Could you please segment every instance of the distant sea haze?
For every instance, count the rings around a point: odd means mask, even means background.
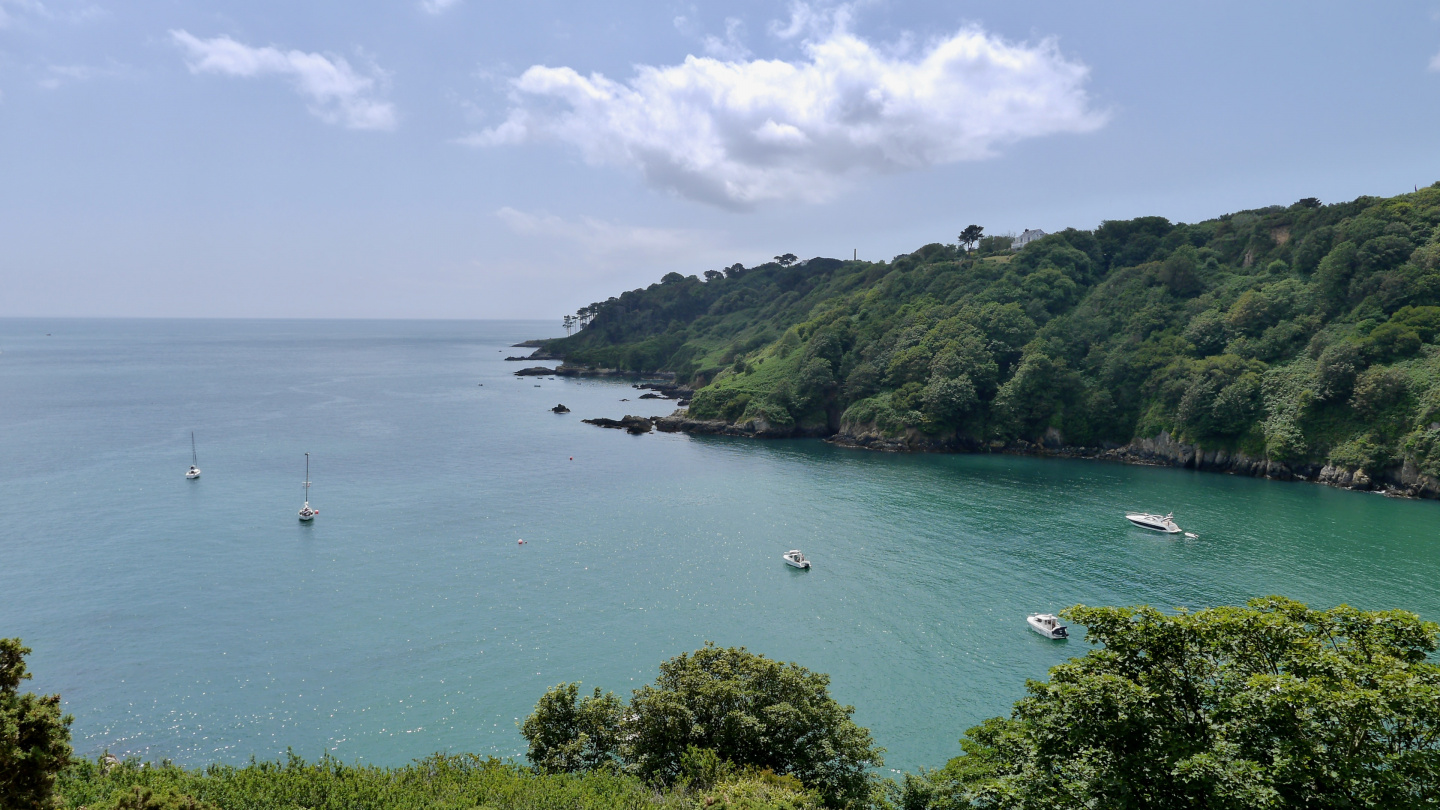
[[[628,381],[515,378],[511,343],[558,332],[547,322],[175,321],[0,320],[0,632],[33,646],[31,688],[62,693],[80,754],[111,752],[196,765],[296,753],[397,765],[438,750],[518,757],[525,747],[516,727],[547,687],[570,679],[624,694],[654,678],[658,662],[713,639],[831,673],[833,693],[887,750],[887,767],[942,766],[968,725],[1007,712],[1028,678],[1085,649],[1082,631],[1062,643],[1029,632],[1024,616],[1081,603],[1201,607],[1277,592],[1324,607],[1401,608],[1439,619],[1437,505],[1317,487],[1170,469],[1000,456],[875,454],[805,440],[765,441],[665,434],[634,435],[582,425],[581,418],[668,414],[674,402],[640,399]],[[1173,539],[1129,526],[1124,512],[1167,511],[1198,539]],[[299,522],[305,453],[310,452],[314,524]],[[779,555],[801,548],[815,568],[795,571]],[[186,481],[194,430],[202,478]]]

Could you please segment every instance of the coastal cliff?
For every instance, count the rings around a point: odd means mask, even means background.
[[[958,435],[935,437],[911,429],[901,436],[887,436],[872,424],[845,423],[839,432],[829,433],[819,428],[777,427],[760,418],[736,424],[722,420],[693,418],[682,408],[668,416],[652,418],[651,423],[657,431],[764,439],[799,438],[819,438],[841,447],[887,452],[996,453],[1101,460],[1123,463],[1175,467],[1280,480],[1313,482],[1345,489],[1376,492],[1399,497],[1440,499],[1440,479],[1422,473],[1412,461],[1373,471],[1327,464],[1291,463],[1252,456],[1244,452],[1177,442],[1165,431],[1152,438],[1140,438],[1122,446],[1094,447],[1066,445],[1057,431],[1051,430],[1039,441],[984,442]]]
[[[572,367],[673,375],[673,383],[693,390],[685,416],[663,420],[689,432],[762,437],[814,437],[871,449],[1046,453],[1171,465],[1433,497],[1440,477],[1440,190],[1440,184],[1406,194],[1325,205],[1313,197],[1187,225],[1156,217],[1106,221],[1094,230],[1064,229],[1012,250],[1003,238],[928,245],[884,263],[784,256],[756,268],[735,265],[696,276],[669,273],[658,283],[581,309],[579,333],[536,347]]]

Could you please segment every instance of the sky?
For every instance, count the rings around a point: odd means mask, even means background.
[[[1401,193],[1440,179],[1440,3],[1023,1],[977,2],[497,2],[493,0],[247,0],[0,0],[0,317],[554,318],[677,271],[686,275],[788,254],[886,260],[980,224],[990,233],[1096,227],[1101,221],[1154,214],[1187,223],[1309,196],[1329,202]]]

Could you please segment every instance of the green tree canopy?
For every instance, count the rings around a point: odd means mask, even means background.
[[[522,734],[529,743],[527,758],[540,770],[551,773],[588,771],[619,764],[620,727],[623,704],[613,693],[602,694],[598,687],[591,696],[579,698],[579,683],[563,683],[546,691],[522,726]]]
[[[998,808],[1220,808],[1224,809],[1429,808],[1440,794],[1440,667],[1426,658],[1436,650],[1440,627],[1403,611],[1366,612],[1345,606],[1319,611],[1277,596],[1237,606],[1168,615],[1151,608],[1072,608],[1063,615],[1087,628],[1088,641],[1100,648],[1051,669],[1049,681],[1032,681],[1010,717],[993,719],[969,730],[961,743],[965,754],[905,792],[918,805]]]
[[[53,794],[56,775],[69,763],[71,754],[69,727],[74,717],[61,715],[59,695],[40,696],[18,692],[21,682],[32,677],[27,670],[24,659],[31,651],[18,638],[0,639],[0,807],[17,810],[30,810],[55,806]]]
[[[820,794],[832,807],[866,801],[874,784],[868,768],[881,765],[883,749],[876,747],[868,731],[852,722],[853,707],[840,705],[828,693],[829,677],[792,663],[778,662],[740,648],[724,648],[708,643],[703,649],[662,662],[656,682],[635,691],[627,708],[611,695],[595,694],[577,702],[578,685],[563,684],[548,691],[521,729],[529,742],[531,763],[545,770],[581,770],[619,759],[626,769],[667,784],[684,777],[697,751],[710,750],[723,761],[791,776]]]

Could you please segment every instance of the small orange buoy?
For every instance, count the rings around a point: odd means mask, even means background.
[[[568,459],[572,461],[574,460],[573,457],[571,457]]]

